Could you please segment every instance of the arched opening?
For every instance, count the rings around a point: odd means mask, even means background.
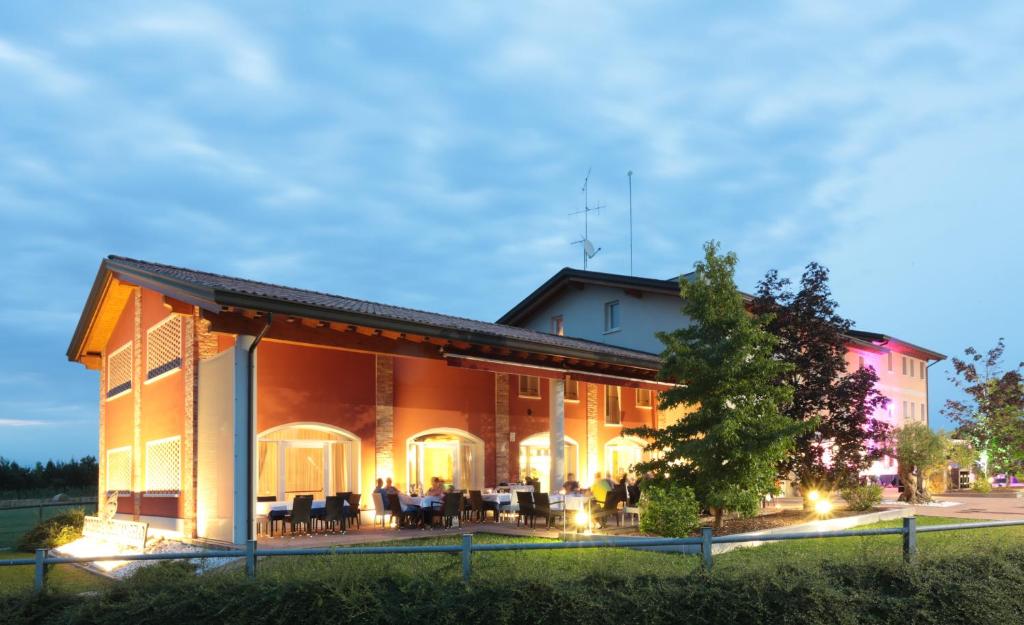
[[[445,484],[459,490],[482,489],[484,481],[484,443],[482,439],[463,430],[452,428],[435,428],[417,433],[407,440],[407,488],[419,492],[428,487],[433,477],[439,477]]]
[[[627,436],[620,436],[606,441],[604,451],[605,469],[614,480],[619,480],[624,473],[632,473],[634,465],[646,459],[645,449],[646,443],[643,439]]]
[[[519,463],[520,479],[524,480],[528,476],[540,481],[541,492],[551,492],[550,477],[551,460],[550,445],[550,435],[547,431],[532,435],[519,443]],[[578,443],[573,439],[565,435],[565,473],[567,477],[569,473],[575,474],[577,479],[581,481],[578,472]],[[559,484],[553,488],[558,489],[563,485]]]
[[[269,429],[259,434],[257,440],[257,496],[263,500],[272,497],[280,501],[290,501],[295,495],[306,494],[313,495],[314,499],[322,499],[337,492],[359,492],[361,439],[346,430],[321,423],[302,422],[288,424]]]

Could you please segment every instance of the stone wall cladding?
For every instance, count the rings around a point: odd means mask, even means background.
[[[510,476],[509,457],[510,405],[510,374],[498,373],[495,377],[495,465],[497,482],[507,482]]]
[[[132,381],[133,411],[132,476],[133,511],[133,520],[138,521],[141,514],[142,493],[143,487],[142,445],[141,436],[142,404],[143,367],[142,352],[142,291],[141,287],[135,287],[133,295],[134,318],[133,323],[133,339],[132,350],[133,354]]]
[[[195,434],[197,427],[198,405],[198,357],[196,323],[198,316],[198,308],[192,314],[184,319],[184,336],[182,372],[184,377],[184,434],[182,440],[182,500],[184,523],[184,533],[186,537],[196,537],[196,520],[197,458],[195,442]]]
[[[588,478],[598,471],[598,431],[598,384],[586,383],[586,408],[587,430],[587,460],[586,475]]]
[[[394,467],[394,357],[378,354],[375,359],[376,415],[375,442],[375,456],[377,477],[382,478],[393,477]]]

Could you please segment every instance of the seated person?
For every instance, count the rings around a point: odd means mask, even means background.
[[[444,485],[441,479],[437,477],[433,477],[431,487],[427,490],[426,495],[428,496],[441,497],[444,493]]]
[[[576,493],[580,488],[579,482],[575,478],[574,473],[568,473],[566,481],[563,483],[562,487],[565,491],[566,494]]]
[[[409,514],[415,525],[420,525],[423,521],[423,509],[412,501],[409,495],[396,489],[393,495],[398,497],[403,515],[404,514]]]
[[[376,478],[376,486],[373,491],[375,493],[379,493],[383,494],[387,492],[385,487],[384,482],[381,478]]]

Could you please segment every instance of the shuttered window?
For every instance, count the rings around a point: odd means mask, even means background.
[[[130,342],[111,353],[107,359],[107,382],[106,395],[108,399],[130,390],[132,385],[132,343]]]
[[[107,450],[106,455],[105,478],[106,484],[105,488],[107,493],[120,492],[128,494],[131,490],[132,465],[131,460],[131,447],[126,446]]]
[[[175,494],[180,490],[181,478],[181,436],[176,436],[147,442],[146,447],[145,478],[145,489],[148,494]]]
[[[150,380],[181,368],[182,321],[180,315],[170,315],[164,320],[150,328],[147,332],[146,343],[146,380]]]

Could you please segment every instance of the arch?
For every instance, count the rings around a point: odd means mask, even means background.
[[[420,431],[406,438],[406,487],[411,488],[417,486],[425,488],[432,477],[438,477],[455,488],[464,490],[471,489],[478,490],[484,487],[484,466],[485,444],[482,438],[462,429],[446,427],[436,427]],[[439,440],[430,441],[431,436]]]
[[[550,466],[550,432],[545,431],[535,433],[519,441],[519,463],[520,479],[524,479],[524,473],[530,472],[535,473],[541,484],[542,489],[550,492],[562,485],[548,485]],[[565,463],[565,474],[574,473],[577,479],[582,482],[578,473],[579,461],[579,443],[571,437],[566,435],[564,439],[566,448]]]
[[[605,442],[604,447],[604,461],[605,471],[611,475],[614,479],[618,479],[621,474],[632,470],[632,466],[641,461],[648,455],[646,451],[647,441],[636,436],[617,436]]]
[[[317,496],[324,496],[343,491],[359,492],[361,488],[361,463],[362,439],[349,430],[328,423],[313,421],[292,421],[268,428],[257,433],[257,494],[261,497],[274,497],[278,500],[287,500],[290,495],[302,492],[310,492]],[[274,436],[289,430],[310,431],[329,435],[326,437]],[[309,470],[310,464],[320,470]]]

